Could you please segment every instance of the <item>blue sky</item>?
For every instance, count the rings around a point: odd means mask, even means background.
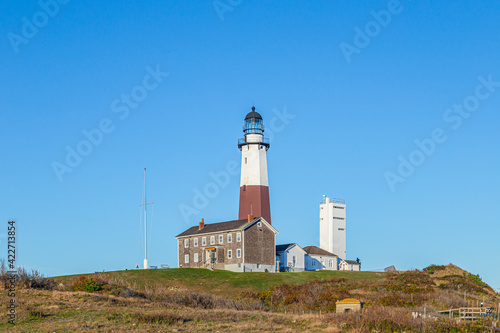
[[[148,169],[148,198],[155,203],[149,210],[149,264],[177,266],[176,235],[203,218],[208,223],[236,219],[238,212],[239,174],[233,175],[204,202],[194,204],[196,190],[202,192],[214,182],[211,175],[224,173],[228,164],[241,163],[236,140],[242,136],[243,119],[253,104],[262,115],[272,141],[268,156],[271,208],[278,243],[296,242],[303,246],[319,244],[319,204],[323,194],[347,200],[347,252],[350,259],[361,258],[365,271],[394,265],[399,269],[423,268],[431,264],[456,264],[482,277],[495,288],[500,288],[500,266],[497,259],[500,207],[499,187],[500,61],[500,3],[470,1],[439,3],[428,1],[294,1],[280,2],[218,1],[112,2],[68,1],[42,1],[5,1],[0,4],[2,26],[0,43],[1,177],[0,241],[5,244],[8,219],[16,218],[18,229],[18,263],[54,275],[132,268],[142,262],[141,204],[143,199],[143,167]],[[181,213],[188,206],[192,214]]]

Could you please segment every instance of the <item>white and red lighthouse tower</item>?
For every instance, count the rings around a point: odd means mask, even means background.
[[[258,217],[262,217],[271,224],[268,177],[267,168],[267,151],[269,148],[269,141],[265,139],[263,134],[264,130],[263,121],[261,115],[255,111],[255,107],[252,107],[252,111],[246,115],[244,125],[244,138],[239,140],[238,145],[242,155],[240,191],[239,219],[247,219],[249,214]]]

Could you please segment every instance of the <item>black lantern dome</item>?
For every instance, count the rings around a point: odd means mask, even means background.
[[[250,119],[261,119],[262,121],[262,117],[257,111],[256,113],[255,108],[253,105],[252,110],[252,111],[247,114],[245,118],[245,120]]]

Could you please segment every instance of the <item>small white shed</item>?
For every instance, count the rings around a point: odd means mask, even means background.
[[[301,272],[305,270],[305,256],[306,252],[296,243],[292,243],[288,244],[282,244],[276,246],[276,258],[279,264],[280,271],[297,272]]]
[[[360,265],[358,262],[351,260],[342,260],[339,265],[339,270],[350,271],[360,271]]]

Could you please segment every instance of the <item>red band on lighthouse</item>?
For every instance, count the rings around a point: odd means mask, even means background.
[[[240,196],[239,215],[239,219],[245,219],[249,215],[253,215],[256,217],[263,217],[267,222],[271,223],[270,207],[269,196],[269,190],[268,186],[262,186],[251,185],[240,187]]]

